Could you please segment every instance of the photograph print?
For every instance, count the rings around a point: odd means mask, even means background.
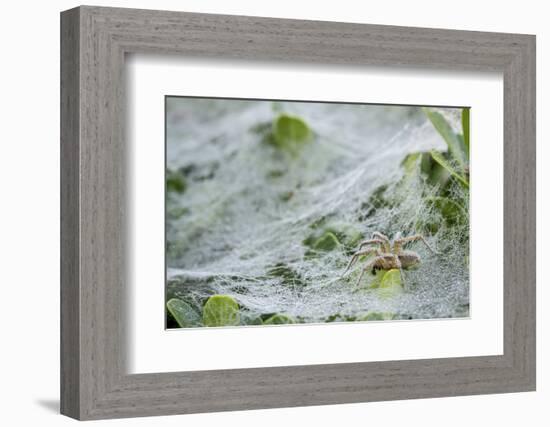
[[[167,329],[256,326],[457,318],[470,316],[469,265],[469,204],[470,108],[422,106],[165,96],[165,257],[166,273],[165,308]]]

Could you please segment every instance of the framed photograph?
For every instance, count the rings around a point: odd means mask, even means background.
[[[61,412],[78,420],[298,406],[535,390],[535,36],[82,6],[61,13],[61,250]]]

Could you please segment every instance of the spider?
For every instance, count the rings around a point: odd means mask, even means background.
[[[382,270],[399,269],[403,286],[406,287],[402,270],[417,265],[421,261],[420,257],[416,252],[408,250],[403,250],[403,245],[421,240],[433,254],[438,253],[433,250],[422,235],[418,234],[402,238],[398,235],[392,243],[389,238],[380,232],[373,232],[371,239],[360,242],[358,250],[353,255],[347,267],[342,276],[344,276],[360,257],[372,254],[376,255],[363,269],[357,281],[356,286],[358,286],[366,271],[372,270],[373,275],[378,270]],[[371,246],[366,249],[362,250],[365,246]]]

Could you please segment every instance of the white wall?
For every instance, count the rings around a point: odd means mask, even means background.
[[[0,416],[3,425],[64,426],[72,421],[57,414],[58,397],[59,259],[59,11],[76,6],[78,1],[6,1],[2,6],[2,62],[0,68],[0,201],[0,311],[2,336],[0,390],[2,405]],[[535,0],[507,1],[452,0],[448,1],[411,0],[362,2],[355,0],[340,0],[333,2],[285,0],[269,1],[247,0],[197,0],[117,1],[96,1],[100,5],[357,22],[536,34],[538,47],[538,195],[539,265],[543,264],[550,251],[541,244],[549,229],[542,218],[549,216],[548,191],[549,168],[542,166],[550,160],[548,145],[541,143],[549,138],[550,126],[542,120],[550,115],[548,80],[550,73],[550,29],[544,2]],[[132,426],[160,425],[251,426],[300,425],[335,426],[343,424],[465,427],[471,423],[488,423],[501,426],[548,425],[550,418],[550,373],[547,362],[550,338],[546,325],[550,317],[549,290],[544,288],[549,274],[538,267],[538,393],[527,393],[285,409],[111,421],[109,425]]]

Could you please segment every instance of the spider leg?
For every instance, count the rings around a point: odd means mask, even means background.
[[[362,251],[358,251],[354,253],[349,263],[344,272],[343,272],[341,277],[343,277],[358,259],[359,257],[364,255],[368,255],[372,253],[378,253],[378,248],[369,248],[369,249]]]
[[[383,234],[377,231],[376,231],[372,233],[373,238],[378,238],[387,241],[389,241],[389,238]]]
[[[358,249],[361,250],[362,248],[363,247],[367,245],[372,244],[384,245],[384,241],[376,238],[374,238],[360,242]]]
[[[376,231],[372,233],[372,238],[376,238],[381,240],[385,243],[382,244],[385,252],[391,252],[391,243],[388,237],[385,235],[377,231]]]
[[[435,251],[427,242],[423,236],[419,234],[415,235],[398,239],[395,240],[394,247],[394,253],[398,253],[405,244],[410,243],[421,240],[431,252],[435,254],[439,254],[439,252]]]
[[[355,285],[355,288],[358,288],[362,278],[363,278],[364,275],[367,270],[367,268],[366,268],[362,270],[360,275]]]
[[[399,268],[400,274],[402,285],[404,290],[408,289],[407,288],[404,275],[403,269],[401,267]]]
[[[355,288],[358,288],[361,281],[365,273],[366,272],[370,270],[378,259],[380,257],[377,257],[370,262],[363,268],[359,277],[355,285]]]

